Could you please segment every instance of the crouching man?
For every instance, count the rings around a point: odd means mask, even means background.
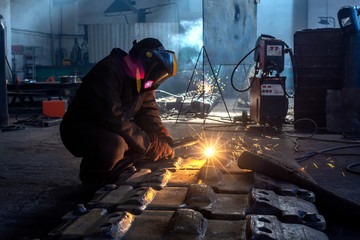
[[[173,158],[174,153],[171,147],[172,139],[165,127],[161,122],[155,102],[155,90],[168,78],[176,75],[177,64],[174,52],[166,50],[159,40],[152,38],[146,38],[139,42],[135,41],[128,54],[119,48],[114,48],[109,55],[97,63],[82,80],[81,84],[67,110],[60,125],[60,135],[65,146],[75,157],[82,157],[80,168],[80,179],[84,185],[100,185],[112,182],[109,178],[118,164],[128,156],[136,156],[140,158],[153,160]]]

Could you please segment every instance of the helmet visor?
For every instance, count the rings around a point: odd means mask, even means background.
[[[147,73],[145,79],[143,87],[144,90],[153,90],[157,88],[166,80],[170,77],[175,76],[177,72],[177,62],[176,57],[174,52],[166,50],[158,49],[159,50],[154,50],[152,53],[156,60],[151,64],[152,66]]]

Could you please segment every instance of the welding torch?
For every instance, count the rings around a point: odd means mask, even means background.
[[[185,147],[191,146],[198,143],[199,142],[199,138],[198,137],[190,136],[191,137],[186,137],[178,140],[174,140],[172,145],[171,146],[173,150],[179,149]]]
[[[140,163],[142,162],[141,158],[128,158],[118,162],[114,167],[112,171],[106,181],[107,182],[114,182],[115,178],[116,180],[120,174],[134,166],[135,166],[136,163]],[[192,137],[187,137],[173,141],[173,143],[171,146],[173,150],[179,149],[185,147],[193,145],[199,142],[199,138],[198,137],[190,136]]]

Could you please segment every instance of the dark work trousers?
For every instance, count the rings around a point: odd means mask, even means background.
[[[92,122],[71,123],[70,124],[63,120],[60,125],[60,132],[61,138],[66,148],[76,157],[82,157],[82,161],[80,167],[80,180],[85,184],[101,184],[105,183],[116,163],[124,159],[124,154],[129,148],[123,137],[117,134],[99,126]]]

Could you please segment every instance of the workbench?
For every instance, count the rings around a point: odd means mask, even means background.
[[[53,98],[58,98],[71,100],[81,83],[71,83],[49,82],[51,83],[45,82],[40,83],[22,83],[18,85],[14,84],[8,84],[7,86],[9,107],[15,106],[19,102],[22,104],[28,104],[32,105],[36,103],[35,102]]]

